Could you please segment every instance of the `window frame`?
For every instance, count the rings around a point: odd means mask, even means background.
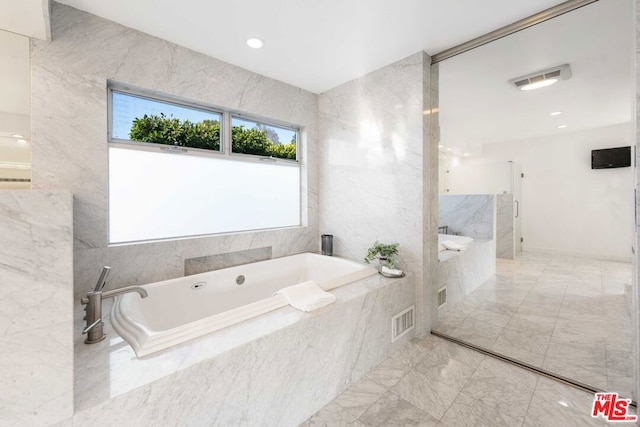
[[[307,226],[305,222],[305,185],[306,179],[303,175],[305,170],[302,166],[303,159],[302,150],[305,131],[304,126],[251,114],[236,110],[209,105],[114,81],[107,79],[107,163],[109,163],[108,148],[113,147],[131,149],[141,151],[168,153],[202,157],[210,157],[232,161],[259,163],[269,162],[278,167],[294,167],[299,169],[299,180],[298,184],[299,200],[298,210],[299,224],[276,227],[248,229],[192,235],[173,236],[154,239],[119,242],[110,242],[110,219],[107,220],[107,234],[108,246],[118,246],[151,242],[168,241],[255,232],[283,230]],[[217,114],[221,115],[220,128],[220,151],[155,143],[135,141],[113,137],[113,92],[120,93],[127,95]],[[296,135],[296,160],[232,152],[232,117],[237,117],[241,119],[294,131]],[[110,201],[107,195],[107,218],[110,218]],[[107,179],[107,188],[110,187],[108,174]]]
[[[255,115],[248,114],[240,111],[213,106],[131,86],[108,80],[107,85],[107,109],[108,117],[107,142],[112,145],[127,148],[189,155],[208,156],[224,156],[230,160],[262,162],[268,161],[299,167],[302,159],[301,152],[301,141],[302,127],[297,125]],[[220,115],[220,151],[138,141],[113,137],[113,92],[130,96],[174,105],[182,107]],[[296,159],[287,159],[269,156],[264,156],[252,154],[236,153],[232,152],[232,121],[234,117],[244,120],[251,121],[264,125],[290,130],[296,132]]]

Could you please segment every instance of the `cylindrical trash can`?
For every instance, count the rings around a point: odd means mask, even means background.
[[[328,234],[324,234],[322,235],[321,236],[321,251],[322,255],[333,256],[333,235]]]

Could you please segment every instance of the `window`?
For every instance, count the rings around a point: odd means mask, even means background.
[[[221,113],[193,108],[112,90],[112,139],[180,146],[220,151],[220,126],[222,119]]]
[[[169,97],[160,99],[144,91],[132,91],[110,83],[109,196],[109,240],[111,244],[297,226],[301,225],[300,206],[300,168],[297,158],[299,130],[292,126],[271,123],[267,120],[257,120],[219,109],[213,109],[185,102],[173,102]]]
[[[296,160],[296,149],[298,134],[296,130],[271,125],[233,116],[231,120],[232,130],[232,152],[235,153],[258,155],[285,159]]]

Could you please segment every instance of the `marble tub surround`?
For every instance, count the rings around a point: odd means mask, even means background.
[[[272,247],[266,247],[264,248],[258,248],[206,256],[188,259],[185,259],[185,276],[207,272],[240,265],[267,260],[272,258]]]
[[[623,287],[630,280],[631,264],[541,253],[523,252],[513,260],[498,259],[496,275],[458,302],[451,304],[440,317],[436,330],[465,341],[595,387],[635,398],[632,374],[632,326]]]
[[[324,426],[356,426],[379,427],[412,425],[442,427],[475,426],[509,427],[520,426],[609,426],[602,418],[591,418],[593,395],[571,387],[433,336],[424,339],[411,341],[379,365],[308,419],[301,427]]]
[[[52,42],[31,40],[33,187],[39,189],[64,188],[74,192],[74,242],[76,295],[82,295],[93,285],[102,266],[106,264],[113,268],[107,288],[147,283],[183,276],[185,271],[185,260],[223,253],[270,247],[274,257],[316,250],[319,245],[318,218],[318,178],[317,95],[198,53],[56,2],[51,7]],[[302,227],[261,231],[108,247],[107,234],[108,192],[107,79],[190,100],[302,126],[300,151],[301,163]]]
[[[515,229],[515,222],[514,201],[513,194],[499,194],[495,196],[496,198],[496,256],[499,258],[510,259],[514,259],[516,254]]]
[[[494,239],[496,227],[496,195],[443,195],[439,197],[439,222],[440,226],[447,226],[450,234],[458,234],[480,239]]]
[[[73,318],[72,291],[73,285],[72,194],[62,191],[43,191],[5,190],[0,193],[0,425],[23,426],[42,426],[54,424],[73,414]]]
[[[416,276],[419,326],[429,326],[428,306],[423,301],[431,301],[428,286],[429,260],[437,249],[437,241],[432,241],[428,231],[432,229],[430,212],[431,202],[428,182],[434,154],[437,163],[437,153],[430,149],[429,134],[430,118],[422,112],[430,106],[430,73],[429,58],[423,51],[321,94],[319,100],[320,144],[320,218],[322,231],[334,235],[334,254],[351,259],[362,259],[373,242],[399,242],[399,268],[413,271]]]
[[[451,251],[440,252],[440,261],[438,266],[437,289],[439,290],[446,286],[447,290],[447,304],[438,309],[438,316],[444,315],[450,307],[454,307],[466,297],[496,274],[496,240],[477,239],[468,244],[467,250],[461,252]]]
[[[290,307],[285,307],[256,318],[142,359],[137,359],[132,350],[113,331],[108,320],[106,326],[107,340],[91,346],[83,345],[76,334],[76,383],[76,413],[67,425],[126,425],[130,426],[163,425],[298,425],[321,407],[411,339],[412,333],[391,344],[390,333],[390,316],[415,303],[414,284],[412,274],[400,279],[387,279],[376,275],[333,290],[337,299],[334,304],[310,313],[303,313]],[[82,324],[78,320],[74,329],[79,330]]]

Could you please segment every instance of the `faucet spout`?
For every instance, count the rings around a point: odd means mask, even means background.
[[[107,337],[103,332],[104,323],[102,319],[102,300],[131,292],[135,292],[139,294],[142,299],[148,297],[148,292],[142,286],[131,286],[109,291],[102,291],[107,277],[111,268],[104,266],[97,284],[94,290],[89,292],[86,297],[81,298],[81,302],[85,307],[86,314],[85,318],[86,322],[86,326],[82,332],[83,335],[88,334],[85,343],[90,344],[96,343],[103,340]]]
[[[148,293],[143,287],[139,286],[131,286],[109,291],[102,292],[102,299],[113,297],[127,293],[131,292],[135,292],[139,294],[142,299],[148,297]]]

